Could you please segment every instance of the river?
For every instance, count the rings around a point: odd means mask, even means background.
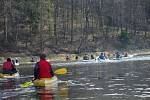
[[[113,62],[79,62],[56,63],[53,63],[53,66],[54,70],[64,67],[68,69],[68,73],[64,75],[57,75],[58,79],[60,80],[57,88],[37,88],[33,86],[26,88],[22,88],[21,89],[20,84],[31,80],[33,76],[33,64],[21,65],[17,67],[20,73],[21,77],[20,79],[0,79],[0,100],[149,100],[150,98],[150,56],[138,56],[128,59],[120,60],[116,60]]]

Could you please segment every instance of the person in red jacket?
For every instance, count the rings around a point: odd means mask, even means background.
[[[41,54],[40,57],[40,61],[36,63],[35,67],[34,68],[34,77],[33,81],[37,79],[46,78],[52,78],[54,75],[51,65],[47,60],[46,62],[46,55],[45,54]]]
[[[2,66],[3,72],[3,74],[13,74],[17,72],[17,71],[13,64],[12,63],[10,58],[7,58],[7,61],[3,63],[3,68]]]

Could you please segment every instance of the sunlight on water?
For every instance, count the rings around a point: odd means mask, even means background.
[[[111,95],[115,96],[118,96],[127,95],[125,94],[113,93],[115,94],[104,94],[104,96],[113,96]]]

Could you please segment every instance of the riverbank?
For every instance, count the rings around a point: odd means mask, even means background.
[[[70,61],[82,60],[84,55],[87,54],[90,58],[90,55],[93,55],[95,58],[99,56],[100,52],[85,52],[87,53],[77,54],[51,54],[47,55],[47,59],[52,62],[63,62],[67,60]],[[32,60],[35,62],[36,62],[40,59],[39,58],[38,56],[31,56],[24,54],[20,54],[16,53],[18,54],[10,53],[6,53],[5,55],[1,55],[0,60],[1,65],[6,59],[7,57],[11,57],[13,59],[18,59],[22,65],[23,64],[33,63]],[[150,54],[150,50],[149,49],[146,49],[142,50],[137,50],[123,51],[126,52],[130,55],[146,55]],[[112,54],[116,52],[117,51],[113,51],[109,52],[106,52]],[[66,59],[67,55],[69,59]],[[78,59],[75,58],[78,57]],[[121,50],[120,52],[122,52]]]

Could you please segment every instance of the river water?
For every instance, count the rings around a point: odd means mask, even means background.
[[[66,67],[68,71],[68,73],[64,75],[56,75],[59,79],[58,87],[50,88],[37,88],[33,86],[26,88],[22,88],[21,89],[20,84],[31,80],[33,76],[33,64],[23,65],[18,66],[18,69],[21,75],[21,79],[0,79],[0,100],[149,100],[150,98],[150,56],[137,56],[132,58],[121,60],[116,60],[109,62],[77,62],[57,63],[53,63],[53,66],[54,70],[64,67]]]

